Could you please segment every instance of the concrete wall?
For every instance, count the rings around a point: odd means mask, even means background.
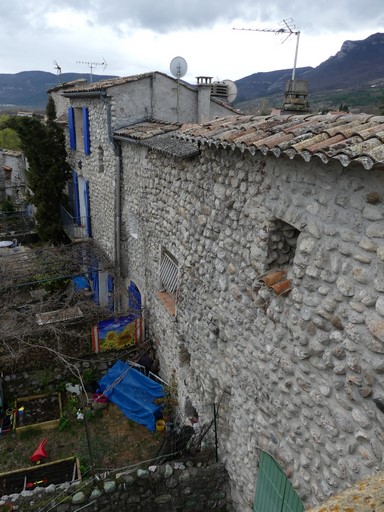
[[[273,455],[288,475],[301,498],[308,504],[316,504],[361,478],[383,468],[384,416],[372,400],[384,395],[384,212],[383,208],[384,182],[381,173],[356,168],[345,169],[335,163],[324,165],[318,161],[288,160],[204,147],[200,156],[191,161],[178,161],[133,145],[123,144],[123,266],[127,279],[133,279],[142,293],[147,323],[156,342],[164,376],[168,378],[175,370],[181,412],[188,396],[204,421],[204,404],[219,402],[219,452],[230,476],[233,500],[237,511],[251,511],[257,476],[257,460],[260,447]],[[176,315],[172,317],[157,294],[160,287],[159,266],[161,248],[168,250],[179,263],[180,274]],[[292,281],[292,291],[281,297],[260,282],[260,276],[273,267],[286,269]],[[134,214],[138,227],[137,239],[129,234],[129,217]]]

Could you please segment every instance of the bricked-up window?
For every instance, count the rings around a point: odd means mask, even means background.
[[[161,291],[157,294],[164,303],[171,314],[175,316],[176,310],[176,298],[179,281],[179,270],[177,261],[171,254],[164,250],[161,252],[160,273]]]
[[[299,230],[281,220],[277,219],[269,225],[267,230],[264,230],[263,237],[266,240],[268,249],[267,256],[267,271],[264,275],[260,277],[260,281],[273,290],[278,295],[286,295],[292,290],[292,277],[291,275],[295,256],[298,237],[300,234]]]
[[[268,268],[271,269],[276,267],[281,268],[281,267],[286,268],[292,266],[296,250],[297,241],[300,231],[295,228],[291,225],[281,220],[277,220],[269,226],[268,239]]]

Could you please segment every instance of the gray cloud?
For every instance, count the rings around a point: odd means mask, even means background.
[[[315,32],[336,31],[356,29],[361,30],[374,24],[384,24],[384,16],[382,0],[369,0],[365,3],[358,0],[339,0],[333,3],[328,0],[319,0],[312,2],[305,0],[273,0],[268,2],[262,0],[193,0],[186,2],[182,0],[109,0],[84,0],[80,2],[75,0],[5,0],[6,8],[2,10],[2,18],[21,27],[34,25],[38,26],[44,12],[70,7],[78,11],[92,13],[97,23],[108,25],[117,28],[122,22],[133,30],[139,27],[162,33],[172,32],[179,29],[211,28],[216,22],[229,22],[236,18],[249,19],[251,23],[257,20],[271,24],[271,28],[275,28],[280,20],[293,17],[299,30]]]
[[[191,0],[187,2],[180,0],[130,0],[123,2],[119,0],[87,0],[80,2],[69,0],[53,0],[49,5],[58,5],[67,6],[71,4],[74,8],[93,12],[97,17],[99,23],[105,23],[112,25],[126,22],[134,28],[140,27],[163,33],[183,29],[208,28],[217,22],[229,22],[236,18],[255,20],[271,23],[273,29],[281,19],[293,17],[300,30],[323,31],[361,29],[380,22],[384,24],[384,16],[382,0],[370,0],[364,3],[359,0],[339,0],[333,3],[328,0],[319,0],[312,2],[305,0],[274,0],[267,2],[263,0]]]

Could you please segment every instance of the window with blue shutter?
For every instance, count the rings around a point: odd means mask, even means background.
[[[73,181],[73,199],[74,213],[75,221],[77,225],[80,225],[80,208],[79,193],[78,180],[78,176],[76,171],[73,171],[72,175]]]
[[[74,150],[76,149],[76,140],[75,119],[75,115],[74,108],[69,106],[68,111],[68,116],[69,136],[70,148]]]
[[[82,111],[83,129],[84,149],[84,153],[87,155],[91,154],[90,153],[90,140],[89,121],[88,108],[84,107],[83,106]]]

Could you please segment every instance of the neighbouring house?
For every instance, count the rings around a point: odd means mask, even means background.
[[[26,199],[25,197],[27,188],[26,181],[26,161],[22,152],[10,150],[2,149],[0,151],[0,202],[4,201],[7,199],[12,202],[16,208],[24,208]]]
[[[120,270],[121,252],[120,246],[121,238],[120,185],[122,170],[121,148],[117,139],[112,136],[115,131],[146,120],[156,120],[161,126],[157,132],[162,133],[163,126],[170,124],[173,131],[184,123],[194,123],[237,113],[222,96],[222,87],[219,96],[215,96],[217,90],[209,77],[201,77],[196,87],[158,72],[150,72],[145,74],[90,83],[63,84],[52,89],[51,93],[58,106],[57,111],[61,117],[66,104],[68,105],[68,146],[69,162],[73,170],[73,177],[68,189],[69,207],[63,210],[63,220],[67,233],[74,239],[93,238]],[[151,137],[157,134],[153,131]]]
[[[277,483],[284,489],[276,502],[293,504],[292,511],[319,503],[362,478],[384,468],[383,454],[384,442],[384,177],[384,118],[365,115],[288,115],[264,117],[235,115],[230,109],[210,99],[210,119],[201,117],[193,107],[194,121],[171,107],[182,94],[198,96],[199,88],[187,87],[159,73],[152,73],[107,84],[91,84],[63,94],[71,100],[69,113],[70,161],[74,170],[75,212],[85,211],[94,240],[109,254],[128,289],[134,290],[145,310],[147,330],[156,343],[164,379],[173,376],[177,384],[180,414],[187,423],[192,408],[202,424],[210,403],[217,411],[218,453],[230,477],[235,510],[264,512],[263,505]]]

